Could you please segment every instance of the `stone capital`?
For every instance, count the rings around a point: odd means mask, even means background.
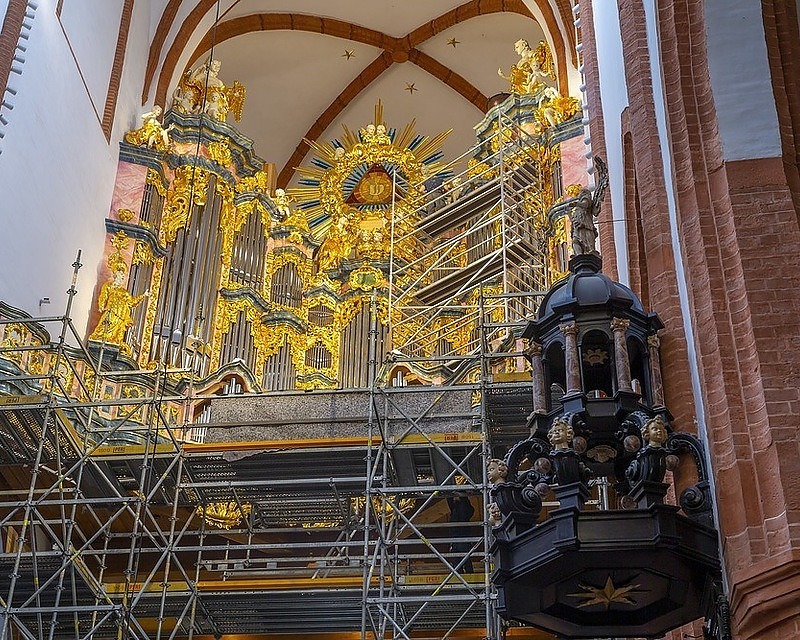
[[[566,336],[573,335],[571,336],[576,336],[578,331],[577,325],[574,321],[566,323],[560,324],[559,327],[560,331]]]
[[[660,344],[660,338],[656,333],[647,337],[647,341],[648,347],[655,348],[659,348]]]
[[[543,348],[541,344],[536,342],[529,342],[528,346],[525,353],[530,357],[542,356]]]
[[[630,325],[630,319],[618,318],[614,317],[611,321],[611,327],[614,332],[622,331],[626,331]]]

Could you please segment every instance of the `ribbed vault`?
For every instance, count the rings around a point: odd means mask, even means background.
[[[566,93],[568,85],[568,68],[575,60],[574,36],[568,0],[508,0],[472,0],[456,6],[447,0],[432,2],[430,7],[452,5],[431,19],[428,15],[404,35],[391,35],[392,24],[387,20],[383,25],[361,24],[333,14],[355,0],[321,3],[326,15],[314,15],[305,11],[280,11],[281,0],[267,3],[250,0],[220,1],[220,20],[214,24],[218,0],[198,0],[189,11],[184,0],[168,0],[154,33],[146,69],[142,98],[145,104],[154,92],[154,104],[169,102],[169,91],[184,70],[194,65],[214,47],[227,46],[249,36],[248,44],[254,42],[253,35],[271,32],[299,32],[341,39],[343,50],[356,43],[373,49],[365,49],[358,63],[361,71],[343,83],[338,93],[315,97],[320,106],[311,123],[297,130],[293,151],[279,158],[258,149],[269,160],[279,163],[278,186],[287,185],[309,149],[304,139],[315,140],[321,137],[361,95],[383,81],[387,71],[407,62],[423,71],[476,109],[471,121],[479,119],[487,104],[488,96],[497,91],[497,81],[487,90],[490,83],[465,69],[456,70],[441,50],[433,51],[429,41],[446,31],[458,40],[459,25],[473,22],[471,41],[464,46],[474,46],[476,25],[488,24],[485,18],[494,14],[515,14],[528,23],[536,20],[551,45],[556,63],[559,88]],[[405,3],[402,10],[404,17],[419,10],[414,3]],[[303,3],[282,3],[305,10],[313,8],[314,0]],[[505,67],[513,61],[513,51],[502,56],[500,65]],[[509,50],[519,34],[510,31],[506,36]],[[400,11],[387,2],[387,12]],[[238,69],[225,68],[232,78]],[[437,95],[437,108],[441,108],[441,95]],[[419,118],[421,114],[412,111],[409,116]],[[237,78],[248,86],[247,78]]]

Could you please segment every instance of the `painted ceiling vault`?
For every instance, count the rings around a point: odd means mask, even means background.
[[[553,51],[562,93],[576,94],[575,33],[568,0],[348,0],[165,0],[163,12],[152,17],[152,38],[142,98],[143,104],[167,104],[183,71],[198,66],[211,54],[222,63],[220,78],[229,86],[236,79],[248,89],[243,119],[236,126],[255,141],[257,154],[276,165],[279,186],[295,185],[299,176],[294,169],[308,162],[310,149],[303,139],[328,141],[341,135],[342,125],[360,126],[371,120],[374,106],[380,99],[385,106],[387,121],[403,124],[416,118],[418,131],[431,135],[453,128],[444,148],[445,156],[453,159],[474,144],[473,125],[481,119],[490,97],[508,89],[508,83],[498,75],[498,66],[506,71],[517,59],[513,42],[524,37],[534,46],[545,39]]]

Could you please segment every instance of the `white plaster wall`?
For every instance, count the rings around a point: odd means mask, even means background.
[[[62,313],[77,249],[83,250],[76,302],[72,315],[81,331],[86,322],[104,242],[104,224],[112,194],[121,135],[138,117],[137,96],[140,92],[145,63],[150,17],[149,2],[136,2],[111,145],[106,140],[55,13],[57,0],[39,0],[22,75],[11,79],[17,91],[14,110],[9,114],[0,164],[0,299],[36,315]],[[109,50],[94,50],[97,64],[105,67],[116,46],[116,36]],[[73,36],[100,42],[87,27],[81,33],[79,20]],[[52,304],[39,310],[39,299],[48,296]],[[118,31],[119,23],[107,27]],[[82,63],[93,65],[92,57]]]
[[[781,147],[767,55],[761,4],[759,0],[707,0],[704,4],[708,47],[708,57],[712,87],[725,159],[731,161],[751,158],[774,157],[781,155]]]
[[[0,24],[1,26],[6,13],[8,5],[8,0],[0,0]]]
[[[624,217],[624,172],[621,121],[621,114],[628,105],[628,99],[625,75],[617,0],[594,0],[592,4],[604,124],[607,157],[605,159],[609,171],[613,229],[599,229],[602,235],[613,231],[617,255],[617,263],[620,282],[627,284],[629,280],[625,222]],[[593,105],[589,105],[590,112]]]

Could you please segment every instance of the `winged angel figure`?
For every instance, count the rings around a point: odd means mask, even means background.
[[[596,253],[595,244],[598,235],[594,220],[599,214],[603,197],[609,183],[607,167],[601,158],[595,156],[594,163],[598,181],[593,194],[588,188],[583,188],[576,197],[570,213],[572,249],[574,255]]]

